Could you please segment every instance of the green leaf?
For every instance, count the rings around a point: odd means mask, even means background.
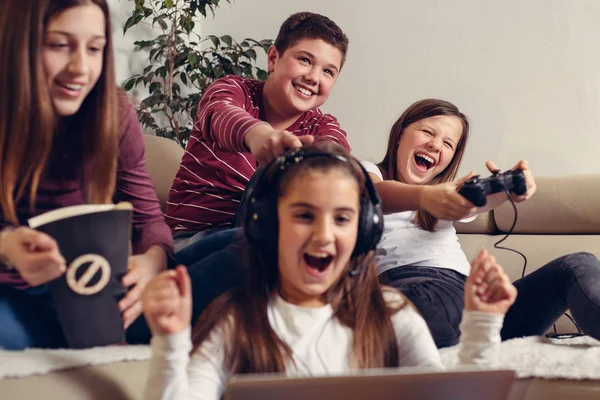
[[[161,85],[162,86],[160,82],[153,82],[150,84],[149,91],[151,93],[152,93],[157,90],[161,89]]]
[[[206,37],[211,40],[213,44],[214,47],[217,48],[219,46],[220,42],[219,38],[213,35],[210,35]]]
[[[133,16],[128,18],[123,28],[123,34],[125,34],[129,28],[130,28],[136,24],[134,17]]]
[[[190,18],[191,19],[186,20],[184,27],[184,28],[189,35],[191,31],[192,32],[195,26],[195,22]]]
[[[194,66],[198,65],[198,58],[196,54],[195,53],[191,53],[188,55],[188,59],[191,65],[192,64]]]
[[[185,72],[181,72],[180,77],[181,81],[185,84],[183,85],[187,85],[187,74],[186,76]]]
[[[154,45],[154,41],[152,40],[142,40],[140,41],[136,41],[135,40],[134,45],[138,46],[143,49],[143,48],[150,47]]]
[[[126,92],[127,91],[131,90],[134,86],[136,80],[135,77],[133,78],[129,78],[131,79],[127,80],[123,86],[123,88]]]
[[[173,6],[173,0],[164,0],[164,6],[168,9],[172,8]]]
[[[259,69],[257,71],[257,77],[259,80],[263,80],[263,81],[267,79],[268,75],[268,74],[265,70]]]
[[[160,19],[157,21],[159,25],[162,28],[160,29],[166,30],[168,29],[168,25],[167,24],[164,20],[165,19]]]
[[[161,78],[165,79],[167,74],[167,69],[165,67],[161,67],[156,70],[156,75],[160,76]]]
[[[255,50],[253,49],[249,49],[245,51],[244,50],[244,55],[251,59],[256,60],[257,56],[257,54]]]
[[[233,41],[231,36],[229,35],[224,35],[220,37],[222,41],[226,43],[227,45],[227,46],[231,47]]]

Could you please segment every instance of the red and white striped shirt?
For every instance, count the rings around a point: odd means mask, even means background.
[[[263,90],[264,82],[230,75],[216,81],[210,85],[202,97],[187,146],[169,195],[165,216],[173,232],[197,231],[229,226],[237,210],[243,191],[256,169],[257,164],[254,158],[244,146],[244,136],[252,127],[264,122],[263,99]],[[316,142],[324,140],[334,141],[350,151],[345,132],[341,129],[336,119],[328,114],[323,114],[318,108],[303,113],[287,130],[297,136],[314,135]]]

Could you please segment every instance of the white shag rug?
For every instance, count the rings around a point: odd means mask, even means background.
[[[584,336],[568,339],[547,339],[539,337],[528,337],[509,340],[500,344],[496,368],[516,370],[518,378],[571,379],[580,380],[587,379],[600,380],[600,341]],[[98,365],[126,361],[141,361],[150,359],[151,353],[149,346],[110,346],[81,350],[54,350],[32,349],[21,351],[10,351],[0,350],[0,379],[35,375],[89,365]],[[442,359],[447,368],[451,369],[456,365],[458,349],[457,346],[440,350]]]
[[[124,345],[122,346],[109,346],[78,350],[68,349],[27,349],[23,351],[12,351],[0,350],[0,379],[6,378],[23,377],[91,365],[99,365],[125,361],[141,361],[150,359],[151,355],[150,347],[145,345]]]
[[[582,336],[565,339],[548,339],[544,337],[532,336],[513,339],[502,342],[498,348],[496,368],[516,370],[517,378],[567,379],[578,380],[600,380],[600,342],[588,336]],[[457,363],[458,346],[440,350],[443,363],[449,369],[453,368]]]

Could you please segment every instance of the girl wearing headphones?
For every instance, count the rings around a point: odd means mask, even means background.
[[[440,358],[425,322],[413,307],[398,291],[378,284],[372,252],[382,233],[382,217],[378,197],[367,174],[354,159],[338,146],[324,147],[307,146],[281,156],[264,169],[249,192],[244,224],[244,234],[249,243],[250,269],[246,286],[223,294],[206,309],[191,332],[191,285],[185,268],[181,267],[162,273],[149,283],[143,295],[144,312],[153,334],[152,345],[153,356],[146,391],[146,399],[220,399],[229,379],[234,374],[280,372],[292,376],[314,376],[346,373],[354,369],[382,367],[415,366],[442,368]],[[498,343],[504,313],[515,299],[516,291],[494,259],[484,252],[474,261],[471,275],[468,280],[462,329],[464,333],[460,356],[463,363],[485,363],[490,361],[486,353]]]
[[[105,0],[20,0],[3,2],[0,14],[0,166],[0,347],[9,349],[66,347],[66,341],[46,284],[64,274],[66,269],[65,260],[54,240],[46,234],[26,227],[27,219],[44,212],[63,207],[87,203],[110,203],[114,201],[130,201],[133,205],[133,254],[129,259],[129,271],[122,279],[122,285],[132,288],[119,304],[130,341],[149,341],[149,336],[141,318],[141,293],[147,282],[167,265],[167,255],[172,253],[172,236],[163,218],[153,187],[145,170],[144,145],[136,113],[116,87],[108,6]]]
[[[400,117],[391,129],[385,158],[378,165],[368,162],[362,163],[370,175],[381,198],[385,222],[385,230],[377,251],[377,271],[381,282],[399,290],[415,305],[427,322],[438,347],[452,346],[459,341],[465,286],[471,267],[459,244],[453,224],[453,220],[470,219],[507,201],[507,195],[502,192],[487,196],[487,205],[479,209],[458,193],[458,189],[472,174],[454,181],[464,153],[469,133],[468,118],[449,102],[433,99],[426,99],[412,104]],[[590,253],[576,253],[561,257],[514,283],[520,295],[507,314],[502,332],[502,339],[543,334],[569,308],[584,332],[600,339],[600,291],[595,286],[600,279],[600,261]],[[527,191],[523,196],[512,195],[514,202],[525,201],[535,192],[536,186],[526,161],[521,161],[513,169],[523,169]],[[493,163],[487,162],[489,171],[498,170]]]

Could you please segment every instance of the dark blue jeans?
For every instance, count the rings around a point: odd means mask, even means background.
[[[570,309],[575,320],[584,333],[600,340],[600,261],[590,253],[573,253],[554,260],[537,270],[514,282],[518,292],[517,300],[507,313],[501,334],[503,340],[523,336],[544,334],[566,310]],[[406,266],[384,272],[380,277],[381,282],[395,287],[414,303],[427,322],[437,346],[441,348],[457,344],[460,334],[458,327],[462,313],[465,277],[453,271],[439,268]]]
[[[31,347],[38,348],[68,348],[52,299],[44,285],[24,290],[20,290],[7,286],[0,286],[0,348],[11,350],[20,350]],[[151,335],[142,314],[128,329],[126,333],[126,339],[128,343],[149,343]]]
[[[193,306],[192,319],[192,325],[210,303],[221,294],[244,284],[246,276],[247,247],[240,228],[231,228],[212,233],[177,252],[175,256],[178,263],[187,266],[192,285]]]
[[[600,340],[600,262],[593,254],[581,252],[567,255],[554,260],[537,270],[514,282],[519,294],[515,303],[509,310],[505,318],[502,334],[503,340],[524,336],[544,334],[565,311],[570,310],[574,319],[584,333]]]
[[[465,276],[453,270],[441,268],[414,266],[402,266],[383,272],[379,278],[381,283],[394,287],[406,296],[417,308],[427,323],[438,348],[453,346],[458,342],[460,335],[459,324],[462,317],[464,298]]]

